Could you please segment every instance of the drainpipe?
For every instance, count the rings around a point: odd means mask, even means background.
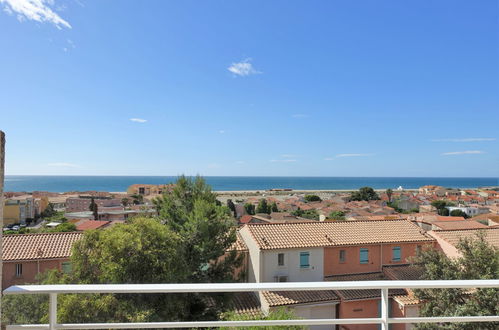
[[[3,190],[4,188],[4,172],[5,166],[4,168],[5,156],[5,136],[4,132],[0,130],[0,257],[3,256],[3,228],[4,222],[3,218],[4,198]],[[2,266],[3,268],[3,257],[0,263],[0,287],[3,279]],[[1,293],[0,291],[0,321],[1,319]]]

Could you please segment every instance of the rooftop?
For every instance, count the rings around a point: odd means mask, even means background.
[[[24,234],[5,235],[3,238],[3,250],[2,261],[23,260],[49,259],[62,258],[69,258],[71,254],[71,250],[73,243],[82,238],[82,233],[76,232],[66,232],[62,233],[46,233]]]
[[[363,244],[402,242],[430,242],[435,240],[423,233],[419,227],[408,221],[400,220],[390,220],[374,221],[345,221],[302,223],[268,224],[248,224],[242,228],[247,228],[261,249],[273,249],[315,247],[339,246]]]

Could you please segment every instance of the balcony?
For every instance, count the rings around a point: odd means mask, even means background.
[[[395,289],[463,288],[467,289],[478,288],[499,288],[499,280],[449,280],[427,281],[368,281],[346,282],[296,282],[274,283],[227,283],[205,284],[116,284],[82,285],[26,285],[9,287],[3,293],[7,295],[18,294],[49,294],[49,324],[21,325],[7,325],[7,329],[123,329],[221,327],[270,326],[300,325],[305,326],[320,325],[379,324],[383,330],[387,330],[390,324],[402,323],[406,324],[423,323],[495,322],[499,322],[499,315],[481,316],[414,317],[408,318],[389,318],[389,302],[388,289]],[[214,321],[180,322],[130,323],[97,323],[75,324],[61,324],[57,322],[57,295],[69,293],[189,293],[240,292],[275,291],[347,290],[368,290],[377,289],[381,290],[381,316],[376,318],[326,319],[267,320],[261,321]]]

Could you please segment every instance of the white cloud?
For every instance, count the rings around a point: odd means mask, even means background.
[[[440,154],[445,156],[450,155],[457,155],[474,154],[481,154],[485,153],[483,151],[475,150],[468,150],[470,151],[465,151],[447,152]]]
[[[444,139],[434,139],[430,141],[437,142],[477,142],[490,141],[494,141],[497,139],[495,138],[448,138]]]
[[[76,168],[80,167],[79,165],[71,163],[63,162],[58,162],[54,163],[51,163],[47,164],[48,166],[53,167],[63,167],[72,168]]]
[[[140,123],[144,123],[148,121],[146,119],[138,118],[130,118],[130,121]]]
[[[292,114],[291,117],[294,118],[308,118],[309,116],[305,114]]]
[[[240,160],[238,161],[234,162],[237,164],[245,164],[245,161]]]
[[[369,153],[346,153],[344,154],[337,154],[336,157],[363,157],[372,156],[375,154]]]
[[[253,66],[251,62],[252,61],[251,57],[246,59],[240,62],[232,63],[227,69],[234,74],[240,76],[247,76],[257,74],[261,74],[262,72],[256,70]]]
[[[55,5],[55,0],[0,0],[0,3],[4,5],[4,11],[11,15],[15,13],[19,21],[32,20],[42,23],[47,22],[54,24],[60,30],[62,27],[71,28],[71,26],[67,21],[63,19],[56,13],[50,7]]]
[[[297,156],[298,155],[290,154],[281,154],[283,155],[279,155],[283,158],[296,158]]]
[[[225,132],[225,130],[219,130],[219,132],[218,130],[219,134],[224,134]]]
[[[335,159],[331,157],[327,157],[323,159],[326,161],[331,161]]]
[[[294,159],[274,159],[270,160],[270,162],[295,162],[298,160]]]

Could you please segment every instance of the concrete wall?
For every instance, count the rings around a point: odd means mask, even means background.
[[[262,275],[261,282],[276,282],[275,276],[287,276],[289,282],[310,281],[323,281],[324,271],[323,267],[324,255],[324,248],[303,248],[299,249],[269,250],[262,250],[261,255]],[[310,268],[300,268],[300,252],[310,252],[309,260]],[[284,253],[285,265],[283,266],[278,266],[278,253]]]
[[[418,245],[422,247],[428,242],[420,242],[418,243],[407,243],[366,245],[362,246],[334,247],[328,247],[324,248],[324,276],[335,275],[381,271],[381,265],[388,265],[407,263],[408,258],[415,256]],[[367,248],[369,251],[369,262],[366,264],[360,264],[360,248]],[[401,261],[393,261],[393,255],[392,248],[397,246],[401,247]],[[345,250],[346,254],[345,262],[340,262],[339,256],[341,250]]]

